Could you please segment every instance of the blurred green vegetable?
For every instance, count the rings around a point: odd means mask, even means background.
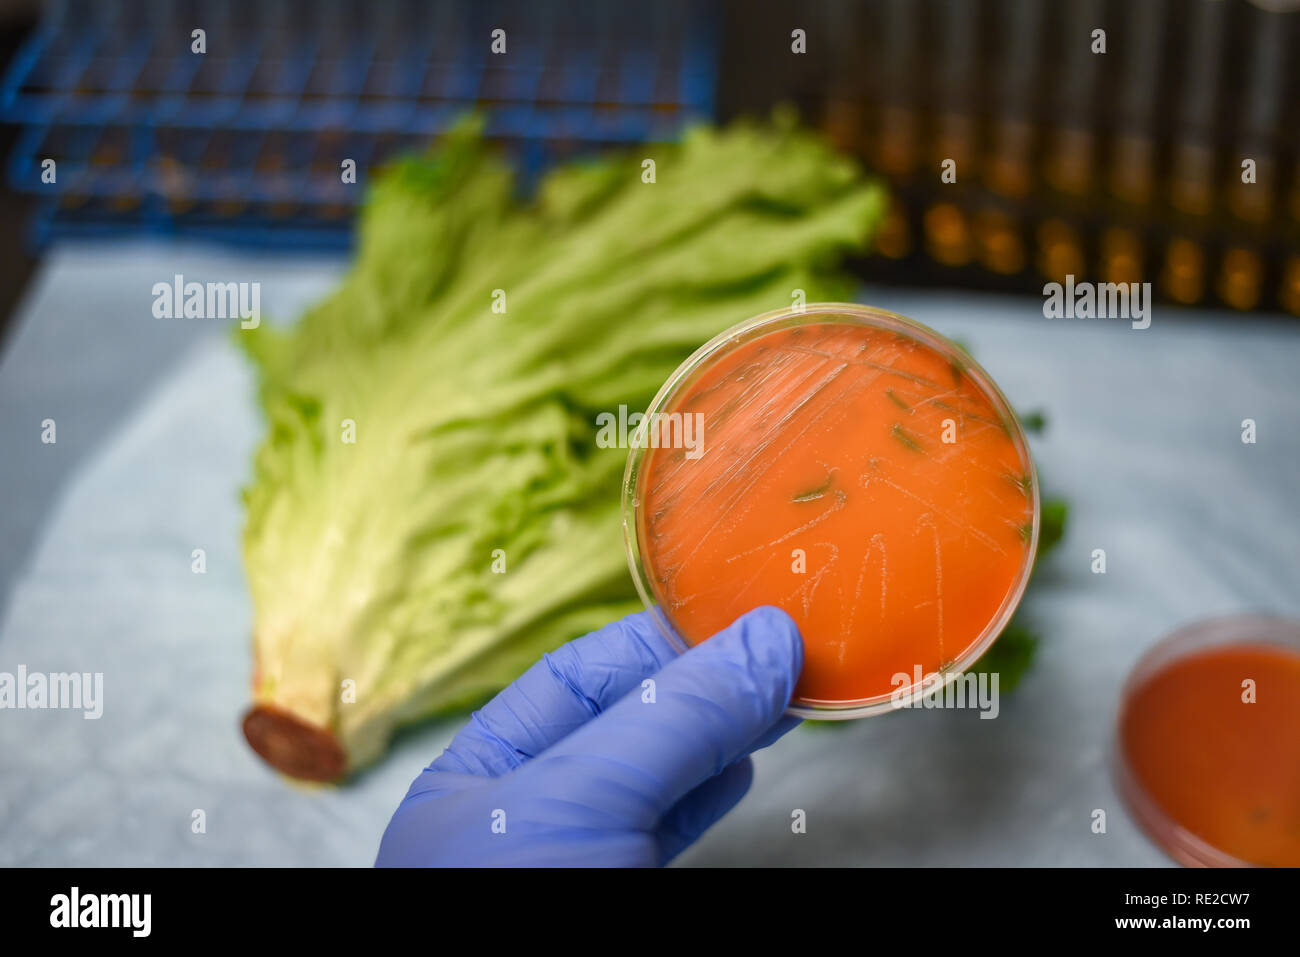
[[[847,160],[785,120],[770,128],[696,129],[680,143],[568,166],[548,176],[532,203],[518,201],[511,170],[488,150],[474,121],[457,128],[431,155],[400,160],[376,179],[363,214],[357,261],[340,288],[287,331],[265,324],[240,336],[255,364],[268,427],[248,489],[244,552],[255,612],[253,704],[244,731],[257,752],[286,774],[331,781],[379,756],[397,726],[479,701],[503,686],[543,652],[638,608],[623,554],[619,497],[625,450],[595,446],[595,416],[602,411],[644,410],[665,378],[701,343],[738,320],[788,304],[799,289],[812,301],[850,299],[855,283],[837,270],[842,255],[862,248],[883,212],[884,195]],[[655,183],[643,182],[644,158],[655,159]]]
[[[1040,637],[1024,623],[1025,612],[1021,606],[996,641],[971,669],[975,671],[999,674],[999,691],[1011,691],[1020,683],[1032,662]],[[1027,591],[1032,593],[1033,583],[1045,557],[1058,545],[1064,535],[1068,514],[1068,502],[1059,498],[1043,498],[1040,505],[1040,524],[1038,545],[1034,568]]]

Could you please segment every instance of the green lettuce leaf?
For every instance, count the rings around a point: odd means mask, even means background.
[[[710,336],[752,315],[788,305],[798,288],[812,301],[850,298],[856,283],[839,269],[843,256],[863,249],[884,210],[885,195],[849,161],[791,123],[693,129],[680,142],[568,165],[550,174],[531,200],[519,200],[513,171],[485,143],[478,120],[455,127],[428,155],[402,158],[377,176],[361,217],[356,261],[340,287],[287,330],[265,323],[238,336],[255,367],[267,425],[246,490],[245,562],[254,608],[254,707],[292,718],[338,743],[350,771],[377,758],[400,725],[477,702],[498,690],[545,651],[639,607],[624,558],[619,497],[626,450],[597,448],[595,417],[620,405],[642,412],[677,365]],[[656,182],[642,182],[644,158],[656,160]]]

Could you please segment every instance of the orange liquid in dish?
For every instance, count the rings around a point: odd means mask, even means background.
[[[702,414],[702,453],[692,459],[680,448],[650,449],[640,477],[642,559],[657,600],[688,644],[701,642],[753,607],[769,603],[785,609],[799,625],[805,646],[805,664],[795,699],[806,704],[858,702],[899,690],[895,674],[931,673],[949,665],[978,641],[1018,582],[1026,559],[1033,515],[1029,468],[990,396],[946,356],[910,337],[858,323],[823,322],[770,331],[722,353],[677,392],[664,411]]]
[[[1128,699],[1120,723],[1121,745],[1129,772],[1162,813],[1201,840],[1243,862],[1266,866],[1300,866],[1300,654],[1277,646],[1238,644],[1196,653],[1174,661],[1147,679]],[[1244,680],[1255,681],[1255,703],[1242,702]]]

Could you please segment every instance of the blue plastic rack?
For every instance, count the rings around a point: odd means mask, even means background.
[[[470,109],[485,111],[488,136],[516,157],[525,187],[555,160],[611,144],[673,139],[687,122],[712,117],[716,84],[716,11],[709,5],[683,1],[633,5],[595,0],[549,0],[483,2],[232,0],[62,0],[50,4],[42,22],[16,57],[0,86],[0,115],[22,129],[7,172],[14,189],[42,196],[31,234],[37,248],[57,237],[141,232],[198,235],[241,243],[326,247],[346,247],[361,190],[340,182],[341,159],[356,159],[360,185],[368,171],[396,152],[420,148]],[[56,183],[42,183],[41,164],[47,158],[56,160]],[[506,55],[490,52],[495,29],[505,30]],[[191,51],[195,29],[205,32],[206,53]]]

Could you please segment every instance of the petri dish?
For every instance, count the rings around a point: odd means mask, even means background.
[[[1115,771],[1119,790],[1142,829],[1175,860],[1187,866],[1300,866],[1300,623],[1267,616],[1246,615],[1213,619],[1189,625],[1165,638],[1135,666],[1124,688],[1117,722]]]
[[[759,604],[780,606],[796,620],[804,640],[806,662],[789,711],[806,718],[853,719],[907,706],[968,669],[993,642],[1014,613],[1032,569],[1039,528],[1038,481],[1024,434],[1008,402],[988,374],[960,347],[912,319],[864,305],[824,303],[757,315],[702,345],[664,384],[634,433],[623,484],[623,519],[629,566],[639,594],[666,637],[680,650],[698,644]]]

